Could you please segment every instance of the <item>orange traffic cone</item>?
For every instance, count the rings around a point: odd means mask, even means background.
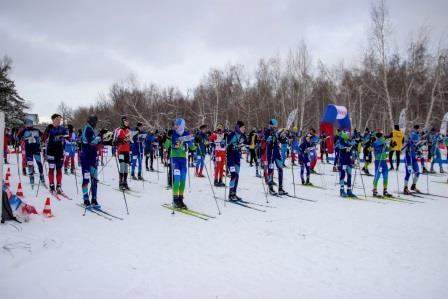
[[[10,187],[9,177],[10,176],[6,175],[5,182],[4,181],[5,186]]]
[[[8,177],[11,176],[11,172],[9,166],[6,173],[7,178]]]
[[[16,195],[22,197],[24,197],[23,188],[22,190],[22,185],[19,181],[18,185]]]
[[[50,203],[50,199],[48,196],[46,199],[44,208],[42,213],[43,213],[44,216],[48,218],[54,217],[54,216],[51,211]]]

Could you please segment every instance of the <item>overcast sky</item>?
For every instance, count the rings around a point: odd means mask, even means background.
[[[343,61],[349,65],[358,63],[362,49],[366,47],[371,1],[359,0],[338,1],[334,0],[302,1],[272,0],[246,1],[242,0],[220,1],[207,0],[199,1],[178,0],[174,1],[124,1],[102,0],[78,1],[44,1],[0,0],[0,57],[6,54],[13,59],[13,77],[22,96],[33,103],[32,112],[37,113],[42,117],[51,115],[62,99],[73,107],[94,103],[100,92],[106,93],[108,88],[114,81],[127,78],[133,72],[141,83],[153,82],[163,86],[173,85],[185,90],[194,87],[211,67],[222,67],[229,63],[239,63],[245,65],[249,71],[253,71],[258,59],[279,55],[284,58],[303,38],[308,45],[315,62],[318,58],[330,65]],[[431,29],[435,38],[440,39],[448,30],[448,0],[388,0],[387,4],[394,29],[393,44],[401,48],[423,24]]]

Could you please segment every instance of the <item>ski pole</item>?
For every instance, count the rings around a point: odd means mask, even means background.
[[[401,197],[400,194],[399,177],[399,173],[398,173],[399,171],[397,166],[396,172],[397,186],[397,193],[398,197]],[[398,155],[397,159],[400,159],[400,156]]]
[[[224,170],[224,185],[225,183],[224,190],[225,191],[224,198],[224,207],[226,207],[227,193],[227,136],[224,135],[225,143],[225,152],[224,163],[224,167],[223,172]],[[216,159],[216,157],[214,158]],[[216,164],[216,160],[215,161]]]
[[[203,161],[204,163],[204,168],[205,168],[208,179],[213,195],[218,210],[218,214],[221,215],[221,213],[217,200],[217,196],[215,194],[213,186],[211,182],[210,176],[207,168],[206,163],[207,162]],[[202,155],[202,151],[200,147],[199,148],[201,152],[201,157]],[[203,158],[205,159],[205,157]]]
[[[291,155],[291,169],[292,176],[293,186],[294,195],[296,198],[296,189],[295,182],[294,167],[294,161],[292,161],[293,160],[292,156],[294,155]]]
[[[263,174],[261,176],[261,180],[263,191],[265,195],[266,203],[269,203],[268,198],[268,192],[269,192],[268,188],[269,188],[266,183],[265,181],[266,177],[265,178],[265,173],[267,173],[267,171],[265,171],[265,167],[267,166],[263,165]],[[265,186],[266,184],[266,188]]]
[[[122,191],[123,197],[125,204],[127,213],[129,216],[129,212],[126,198],[124,189],[120,190]],[[115,158],[117,169],[120,175],[119,163],[118,165],[118,159],[116,155],[115,154]],[[118,153],[119,152],[115,153],[118,154]]]
[[[143,159],[143,150],[138,138],[138,145],[139,151],[137,159],[138,165],[138,171],[140,171],[140,175],[142,176],[142,186],[144,190],[145,188],[145,180],[143,176],[143,169],[142,165]]]
[[[19,149],[18,144],[18,139],[16,142],[16,152],[17,164],[17,168],[19,180],[20,184],[21,182],[21,177],[19,164],[19,160],[18,147]]]
[[[76,165],[73,165],[74,168],[75,182],[77,194],[79,194],[77,179],[77,172]],[[97,160],[98,162],[98,159]]]
[[[361,173],[360,176],[364,192],[365,199],[367,199],[365,187],[363,177]]]
[[[157,152],[156,152],[153,153],[156,159],[157,173],[157,179],[159,182],[159,163],[158,158],[159,158],[157,153],[158,153],[158,145],[157,147]]]
[[[191,192],[191,188],[190,175],[190,167],[189,163],[190,151],[191,150],[187,149],[187,163],[188,179],[188,184],[189,192]]]

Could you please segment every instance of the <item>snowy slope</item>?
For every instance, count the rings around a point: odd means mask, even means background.
[[[324,165],[326,176],[311,176],[316,185],[326,184],[327,190],[296,185],[296,195],[318,201],[311,202],[290,198],[268,197],[270,207],[259,207],[268,211],[262,212],[218,201],[223,215],[218,215],[207,178],[191,177],[191,188],[187,188],[185,201],[190,208],[217,216],[217,218],[205,221],[177,213],[173,215],[160,204],[171,202],[170,191],[166,190],[166,174],[144,173],[149,182],[130,181],[131,188],[140,191],[141,198],[127,196],[130,215],[126,215],[122,194],[108,186],[99,185],[99,200],[104,209],[125,219],[109,221],[90,213],[82,217],[83,210],[75,205],[82,198],[76,192],[74,175],[63,177],[63,189],[76,200],[50,200],[55,218],[47,219],[34,214],[28,223],[0,225],[0,278],[1,298],[354,298],[448,298],[448,198],[436,197],[408,198],[422,202],[369,201],[341,199],[337,195],[336,178],[329,165]],[[262,182],[254,176],[254,170],[242,161],[239,195],[248,200],[266,205]],[[446,182],[447,176],[429,176],[430,193],[448,195],[448,184],[434,182]],[[25,182],[25,199],[42,212],[47,190],[41,189],[37,198]],[[116,186],[116,166],[113,159],[104,172],[104,182]],[[293,194],[291,167],[285,170],[285,189]],[[14,192],[18,181],[16,165],[11,163],[11,184]],[[389,191],[395,193],[397,189],[396,172],[391,172]],[[361,178],[357,175],[355,192],[362,195]],[[372,177],[363,177],[368,194],[372,185]],[[419,180],[421,190],[426,192],[426,175]],[[214,190],[220,198],[224,198],[224,188]],[[400,172],[400,187],[404,183]],[[298,169],[294,168],[297,183]]]

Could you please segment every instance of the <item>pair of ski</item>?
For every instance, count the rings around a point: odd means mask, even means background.
[[[142,196],[139,193],[139,192],[131,190],[126,190],[122,190],[118,188],[112,187],[112,189],[119,192],[123,192],[124,191],[125,194],[130,196],[133,197],[139,198]]]
[[[389,200],[392,201],[406,203],[410,204],[419,203],[423,203],[425,202],[414,200],[413,200],[405,198],[398,198],[394,196],[387,196],[378,195],[374,196],[366,196],[375,199]]]
[[[432,197],[430,196],[435,197],[444,198],[448,198],[448,196],[441,195],[437,194],[428,193],[418,192],[413,192],[409,195],[422,198],[429,198],[426,196]]]
[[[174,212],[177,212],[203,220],[207,220],[216,218],[215,216],[211,216],[211,215],[200,212],[190,209],[175,208],[172,204],[170,204],[164,203],[166,204],[162,204],[162,207],[166,208],[172,211],[174,215]]]
[[[283,194],[281,195],[277,193],[269,193],[269,195],[274,196],[279,198],[283,198],[283,196],[285,196],[291,198],[297,199],[310,202],[318,202],[315,200],[309,199],[296,196],[288,194],[287,192],[287,194]],[[312,185],[307,185],[310,186]]]
[[[302,184],[298,183],[297,185],[305,187],[315,188],[324,190],[328,190],[327,188],[311,184],[312,183],[306,184]]]
[[[65,193],[64,192],[58,193],[55,191],[49,191],[51,195],[59,201],[61,201],[63,197],[64,198],[68,200],[72,200],[72,198],[70,197]]]
[[[87,207],[87,208],[82,204],[77,203],[76,205],[80,207],[85,210],[104,218],[110,221],[114,220],[112,219],[124,220],[123,218],[116,216],[106,211],[101,208],[91,207]],[[85,215],[84,213],[83,216]]]
[[[242,199],[236,200],[232,200],[226,199],[225,202],[228,203],[234,204],[239,206],[254,210],[261,212],[266,212],[267,210],[261,208],[261,207],[270,208],[275,208],[272,206],[266,205],[253,202],[244,200]]]

